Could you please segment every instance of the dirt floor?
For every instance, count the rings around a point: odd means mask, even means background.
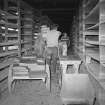
[[[56,74],[51,73],[51,92],[48,90],[47,89],[45,85],[42,80],[19,80],[15,81],[16,83],[15,87],[12,93],[13,94],[8,94],[8,91],[6,91],[3,93],[3,97],[1,94],[0,97],[0,105],[63,105],[60,95],[60,86],[58,81],[60,80],[58,79],[60,75],[58,75],[62,72],[59,72],[59,67],[57,68],[58,70]],[[83,70],[86,68],[82,65],[80,67],[80,71],[78,72],[86,73]],[[82,105],[84,104],[79,104]]]

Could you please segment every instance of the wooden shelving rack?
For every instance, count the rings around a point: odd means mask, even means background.
[[[83,0],[80,5],[78,19],[79,17],[79,42],[76,37],[75,40],[76,40],[75,42],[80,44],[78,45],[79,44],[74,45],[76,46],[75,49],[77,51],[81,58],[84,62],[86,64],[87,72],[92,83],[96,93],[96,97],[100,105],[104,105],[105,101],[105,0]]]
[[[33,34],[34,22],[34,12],[33,8],[24,2],[22,0],[20,7],[21,11],[20,9],[21,13],[20,11],[20,16],[21,20],[20,18],[21,22],[21,51],[23,55],[27,54],[29,50],[32,50],[33,36],[34,32]]]
[[[34,24],[34,9],[26,3],[21,0],[0,0],[0,92],[4,91],[7,87],[8,77],[8,69],[9,65],[13,62],[14,58],[19,57],[25,54],[27,51],[28,50],[32,49],[33,34],[34,34],[33,30]]]
[[[7,87],[8,70],[8,66],[12,63],[14,57],[19,56],[20,56],[19,43],[20,39],[19,28],[20,27],[18,23],[19,23],[19,9],[18,11],[19,6],[19,2],[15,0],[1,0],[0,7],[3,7],[1,8],[0,9],[0,89],[2,89],[1,91],[5,90]]]

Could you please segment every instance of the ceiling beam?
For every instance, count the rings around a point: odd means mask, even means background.
[[[42,14],[46,14],[53,15],[66,15],[70,16],[74,14],[71,12],[54,12],[48,11],[50,12],[42,12]]]
[[[73,22],[69,20],[51,20],[53,21],[60,22],[64,22],[68,23],[69,22]]]
[[[49,11],[57,11],[55,12],[59,11],[57,12],[62,11],[67,11],[65,12],[70,11],[74,11],[76,9],[74,8],[48,8],[44,9],[40,9],[41,13],[42,12],[46,11],[44,12]]]
[[[61,18],[63,17],[56,17],[58,18],[54,17],[50,17],[51,19],[56,20],[72,20],[72,17],[67,17]]]

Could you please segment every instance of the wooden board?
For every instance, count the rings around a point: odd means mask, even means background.
[[[62,56],[61,55],[60,60],[80,60],[80,57],[79,56],[74,54],[70,54],[69,56]]]

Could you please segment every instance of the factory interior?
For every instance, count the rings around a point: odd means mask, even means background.
[[[105,39],[105,0],[0,0],[0,105],[105,105]]]

